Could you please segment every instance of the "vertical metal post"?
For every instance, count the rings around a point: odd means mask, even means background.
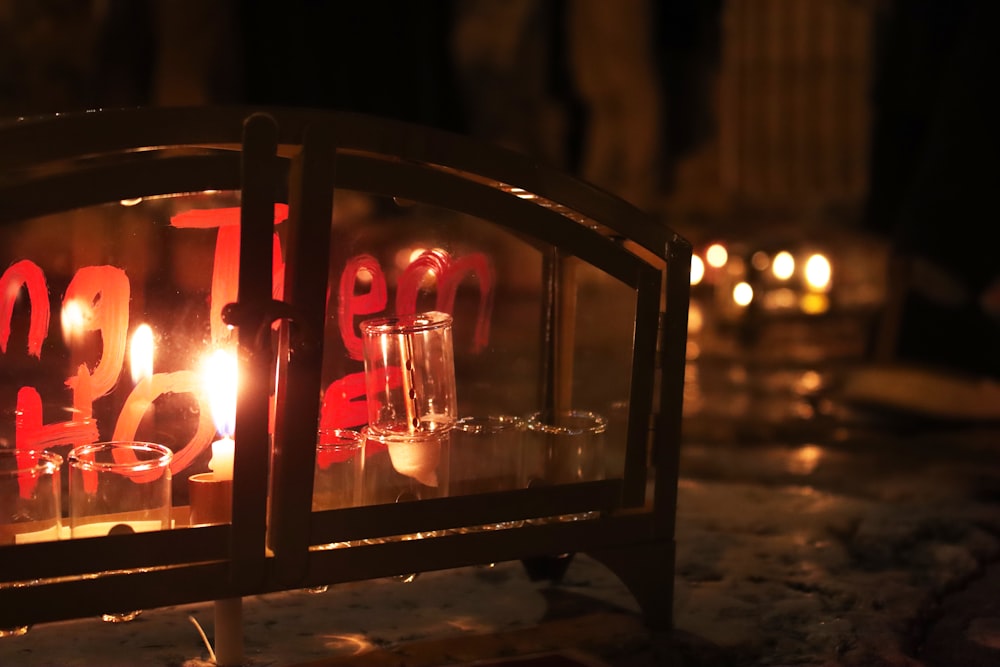
[[[325,125],[307,127],[301,150],[293,159],[290,181],[289,212],[284,300],[290,307],[291,319],[282,322],[279,338],[273,463],[272,518],[269,543],[275,554],[274,569],[276,577],[285,585],[294,585],[305,574],[308,556],[309,538],[309,516],[311,511],[317,434],[330,251],[335,151],[330,129]]]
[[[272,358],[267,313],[272,294],[271,261],[278,168],[277,153],[277,125],[267,114],[253,114],[245,121],[243,143],[240,260],[238,291],[241,319],[238,333],[240,382],[234,438],[236,442],[233,485],[232,548],[233,561],[232,582],[237,589],[251,589],[260,584],[265,574],[265,543],[269,454],[269,378]]]
[[[666,306],[662,316],[660,337],[661,381],[657,421],[654,433],[653,451],[656,480],[654,511],[657,531],[663,539],[673,539],[676,509],[686,353],[686,345],[690,291],[691,246],[687,241],[675,234],[666,247],[667,274],[666,287]]]

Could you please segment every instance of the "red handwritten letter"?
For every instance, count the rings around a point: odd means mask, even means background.
[[[396,308],[398,314],[416,313],[418,295],[423,277],[429,273],[436,277],[436,309],[448,313],[453,313],[458,288],[465,278],[473,275],[478,278],[480,297],[473,342],[473,351],[479,352],[488,345],[491,314],[492,310],[495,278],[494,268],[488,256],[483,253],[475,253],[455,259],[443,250],[427,250],[408,266],[399,280]]]
[[[43,272],[37,265],[28,260],[21,260],[9,267],[0,278],[0,351],[6,353],[10,332],[11,319],[14,305],[22,285],[27,287],[31,312],[27,347],[30,355],[40,358],[42,343],[47,335],[50,313],[47,288]]]
[[[355,316],[378,313],[384,311],[387,301],[387,292],[385,278],[377,259],[370,255],[362,254],[348,261],[341,275],[339,290],[337,314],[339,328],[342,340],[350,358],[357,360],[363,359],[363,349],[362,340],[355,330]],[[355,290],[361,274],[366,274],[371,281],[367,294],[356,294]]]
[[[92,374],[92,397],[97,398],[108,393],[114,388],[123,367],[129,316],[130,285],[124,270],[111,266],[93,266],[80,268],[70,283],[64,299],[65,303],[75,300],[89,308],[90,315],[83,324],[83,331],[97,331],[101,334],[103,346],[102,355]],[[66,384],[74,388],[78,380],[75,376],[68,379]]]

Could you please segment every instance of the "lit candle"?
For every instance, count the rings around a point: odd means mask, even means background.
[[[125,440],[134,438],[143,420],[154,418],[155,412],[152,402],[155,397],[153,390],[154,337],[151,327],[147,324],[140,324],[133,333],[129,345],[129,362],[132,379],[135,384],[133,391],[127,398],[119,417],[114,436],[114,440]]]
[[[238,374],[235,354],[225,350],[217,350],[206,361],[203,368],[203,375],[206,391],[217,430],[221,438],[212,443],[212,456],[209,462],[209,467],[213,472],[216,480],[232,480],[235,443],[233,438],[236,408]]]
[[[130,350],[130,368],[133,382],[137,384],[144,379],[152,377],[153,373],[154,341],[153,332],[150,326],[146,324],[141,324],[136,328],[131,339]]]
[[[222,482],[231,483],[233,476],[234,448],[235,443],[233,438],[237,398],[238,366],[236,357],[232,352],[219,349],[206,359],[202,369],[204,385],[217,431],[222,437],[212,443],[212,456],[208,464],[212,472],[212,485],[222,486]],[[242,597],[219,599],[214,602],[216,664],[226,667],[243,664]],[[197,511],[193,505],[192,512]]]

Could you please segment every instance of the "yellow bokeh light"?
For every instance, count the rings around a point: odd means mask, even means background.
[[[133,382],[137,383],[144,379],[152,377],[153,371],[154,350],[155,346],[153,332],[149,324],[140,324],[133,333],[130,346],[130,369]]]
[[[753,301],[753,289],[747,282],[740,282],[734,286],[732,295],[735,303],[741,307],[746,307]]]
[[[702,309],[698,303],[691,303],[689,307],[688,318],[688,330],[689,334],[695,334],[700,332],[703,328],[704,320]]]
[[[770,258],[766,252],[762,251],[756,251],[751,258],[751,263],[754,269],[758,271],[765,271],[770,265]]]
[[[704,263],[700,256],[694,254],[691,258],[691,262],[690,283],[692,286],[697,285],[702,281],[705,271]]]
[[[791,452],[786,464],[786,469],[791,473],[801,475],[807,475],[813,473],[820,463],[823,457],[824,453],[823,449],[817,445],[807,444]]]
[[[831,264],[828,259],[819,252],[810,256],[805,265],[805,276],[808,286],[812,289],[818,291],[827,291],[830,287],[832,272]]]
[[[728,251],[722,244],[716,243],[708,247],[705,254],[708,265],[714,268],[721,268],[728,262]]]
[[[800,302],[800,308],[804,313],[812,315],[817,315],[825,313],[829,308],[829,299],[825,294],[815,293],[809,293],[802,296]]]
[[[773,275],[780,280],[788,280],[794,274],[795,268],[795,261],[793,256],[787,251],[781,251],[775,256],[771,266]]]

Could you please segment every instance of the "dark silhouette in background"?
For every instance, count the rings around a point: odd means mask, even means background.
[[[871,181],[865,214],[866,226],[890,238],[894,247],[889,299],[876,347],[876,359],[919,363],[979,375],[1000,376],[1000,227],[997,223],[996,187],[1000,179],[1000,96],[995,95],[995,80],[1000,68],[1000,3],[984,0],[906,0],[890,4],[879,16],[873,97]]]
[[[509,146],[578,175],[651,211],[673,189],[676,166],[715,133],[717,113],[712,91],[721,56],[723,0],[444,0],[422,4],[373,0],[358,3],[299,0],[176,0],[77,2],[62,0],[8,0],[0,6],[0,114],[11,116],[112,106],[234,104],[306,106],[358,111],[453,130]],[[895,249],[892,296],[874,345],[876,360],[909,360],[1000,377],[1000,282],[997,275],[998,229],[992,191],[998,179],[998,106],[992,88],[1000,63],[1000,4],[991,0],[903,0],[879,4],[870,188],[863,224],[890,239]]]
[[[574,173],[645,208],[653,210],[672,187],[676,164],[715,133],[712,90],[719,59],[722,0],[442,0],[426,3],[368,0],[364,2],[331,2],[311,0],[175,0],[76,2],[61,0],[8,0],[0,9],[0,65],[0,115],[12,116],[108,107],[222,104],[313,107],[361,112],[459,132],[507,146]]]

